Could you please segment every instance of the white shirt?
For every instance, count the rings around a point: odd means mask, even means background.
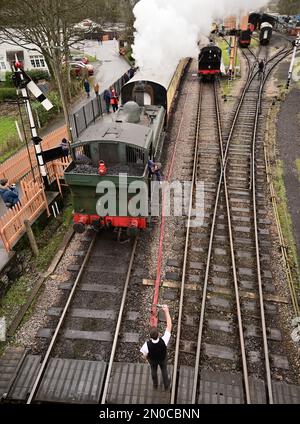
[[[167,329],[164,334],[161,338],[164,342],[166,346],[168,345],[171,335],[171,334]],[[147,343],[146,341],[140,350],[140,352],[146,356],[147,356],[149,352]],[[159,338],[155,340],[151,339],[151,341],[155,344],[159,342],[160,336]]]

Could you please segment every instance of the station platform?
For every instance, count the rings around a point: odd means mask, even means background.
[[[49,362],[35,397],[35,402],[46,403],[100,404],[107,367],[106,362],[58,358],[52,358]],[[170,404],[170,389],[165,391],[162,384],[160,370],[158,371],[159,383],[158,389],[153,389],[150,367],[147,363],[114,363],[107,396],[107,404]],[[17,347],[15,352],[9,351],[0,360],[0,396],[9,401],[21,401],[25,402],[33,384],[41,363],[41,355],[26,355]],[[202,369],[197,404],[246,404],[243,390],[242,375],[238,373],[215,372]],[[300,386],[291,385],[284,382],[272,381],[274,404],[300,404]],[[191,404],[191,397],[194,373],[194,367],[180,367],[176,404]],[[262,404],[267,403],[264,381],[252,378],[250,383],[251,399],[253,404]],[[172,374],[172,366],[168,365],[168,375]]]

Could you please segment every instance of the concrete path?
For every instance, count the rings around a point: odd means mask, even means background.
[[[101,46],[97,41],[89,40],[85,40],[85,42],[74,46],[74,49],[78,49],[91,56],[96,56],[98,62],[93,62],[94,70],[94,76],[90,78],[91,88],[91,98],[95,96],[93,89],[93,81],[98,82],[100,87],[100,92],[102,92],[107,88],[108,88],[124,74],[130,67],[126,60],[118,54],[118,43],[116,40],[104,41]],[[39,131],[39,132],[42,137],[59,128],[65,124],[63,114],[54,120],[48,127]],[[82,96],[72,107],[70,113],[71,114],[75,112],[90,101],[85,95],[84,90],[82,90]]]

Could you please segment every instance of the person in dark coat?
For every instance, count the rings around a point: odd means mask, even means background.
[[[6,206],[6,207],[11,208],[16,205],[19,201],[19,197],[17,189],[15,185],[14,184],[10,186],[8,185],[8,181],[7,179],[4,179],[0,180],[0,195]]]
[[[148,168],[149,174],[150,176],[154,175],[156,176],[156,180],[160,182],[161,180],[162,182],[162,176],[160,171],[161,167],[161,163],[157,163],[149,159],[148,162]]]
[[[158,389],[158,382],[157,369],[159,365],[162,373],[163,382],[166,391],[170,386],[170,380],[168,376],[167,365],[167,346],[169,342],[171,335],[172,323],[170,315],[168,305],[162,305],[162,309],[164,310],[167,324],[165,332],[163,336],[159,338],[159,333],[157,327],[151,327],[150,332],[150,340],[144,343],[140,351],[143,355],[148,361],[150,365],[153,384],[154,389]]]
[[[60,146],[62,150],[63,156],[66,157],[69,155],[69,144],[70,144],[68,140],[65,138],[63,138],[60,144]]]
[[[105,90],[103,95],[106,107],[106,110],[107,114],[110,113],[111,96],[110,91],[107,89]]]
[[[90,96],[90,85],[88,80],[86,79],[85,78],[84,84],[84,88],[87,95],[87,98],[91,97]]]
[[[259,71],[258,78],[260,78],[264,71],[265,65],[265,64],[263,60],[260,60],[258,64]]]

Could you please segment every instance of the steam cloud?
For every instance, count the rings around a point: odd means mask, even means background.
[[[227,17],[231,15],[239,15],[256,9],[265,5],[268,0],[140,0],[134,8],[135,22],[134,26],[136,30],[133,51],[133,55],[136,60],[137,65],[145,69],[155,69],[159,72],[174,69],[181,57],[196,57],[198,53],[198,48],[197,43],[201,35],[209,35],[212,23],[215,19]]]

